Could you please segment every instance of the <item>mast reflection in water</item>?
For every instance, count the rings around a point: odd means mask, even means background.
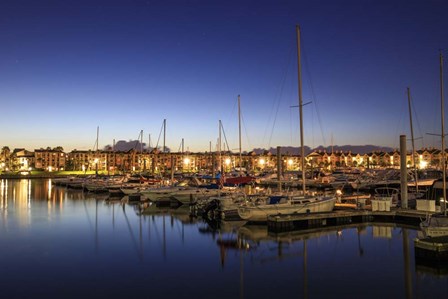
[[[1,294],[6,298],[78,298],[82,297],[115,298],[288,298],[421,298],[429,296],[448,298],[448,273],[442,266],[415,264],[413,242],[418,231],[389,224],[375,225],[352,225],[321,230],[300,231],[278,234],[268,232],[266,226],[248,226],[241,222],[206,223],[201,219],[190,217],[188,207],[173,209],[128,204],[121,200],[109,200],[106,195],[98,195],[52,186],[50,180],[1,180],[0,189],[1,220],[0,225],[0,280]]]

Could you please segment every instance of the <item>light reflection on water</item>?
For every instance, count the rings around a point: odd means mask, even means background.
[[[118,298],[126,297],[145,298],[290,298],[423,298],[429,296],[448,298],[448,275],[445,269],[415,264],[413,242],[417,231],[388,224],[374,225],[349,225],[342,227],[274,234],[267,231],[266,226],[248,226],[241,222],[206,222],[189,216],[189,207],[175,209],[150,207],[144,210],[137,205],[126,205],[119,200],[106,200],[107,196],[90,194],[53,186],[49,180],[27,180],[1,180],[0,273],[0,288],[7,298],[28,298],[32,297],[55,298],[76,298],[83,297]]]

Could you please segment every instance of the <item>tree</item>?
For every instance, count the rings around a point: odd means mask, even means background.
[[[11,152],[9,147],[7,146],[3,146],[3,147],[0,154],[0,161],[2,161],[6,164],[3,165],[9,168],[10,167],[9,162],[10,164],[10,156]]]

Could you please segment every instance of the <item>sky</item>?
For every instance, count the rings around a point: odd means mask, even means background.
[[[239,148],[239,124],[237,98],[240,94],[242,151],[282,146],[300,146],[298,106],[296,25],[300,25],[301,33],[303,101],[310,104],[303,106],[304,138],[306,147],[371,144],[399,148],[399,135],[406,134],[410,139],[410,124],[406,88],[410,87],[415,143],[416,147],[441,147],[440,138],[426,133],[441,134],[441,109],[439,52],[448,60],[448,0],[376,0],[305,1],[295,0],[254,1],[238,0],[217,1],[63,0],[1,0],[0,8],[0,147],[35,149],[62,146],[65,151],[94,149],[99,128],[98,144],[100,148],[122,140],[137,140],[143,129],[143,142],[152,146],[163,145],[162,123],[166,119],[165,144],[173,151],[179,151],[184,139],[184,149],[192,152],[215,150],[219,136],[219,120],[223,126],[222,141],[227,140],[227,147],[236,152]],[[446,87],[448,65],[444,62],[444,83]]]

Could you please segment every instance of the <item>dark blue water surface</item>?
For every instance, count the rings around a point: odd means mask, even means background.
[[[265,226],[248,226],[241,222],[211,223],[189,216],[189,207],[175,209],[150,207],[144,210],[140,205],[130,205],[121,200],[108,200],[106,195],[98,195],[52,186],[50,180],[1,180],[0,200],[0,293],[3,298],[382,298],[448,298],[448,271],[442,266],[426,266],[415,263],[413,241],[417,234],[417,230],[390,224],[354,225],[317,231],[299,231],[281,234],[268,233]]]

